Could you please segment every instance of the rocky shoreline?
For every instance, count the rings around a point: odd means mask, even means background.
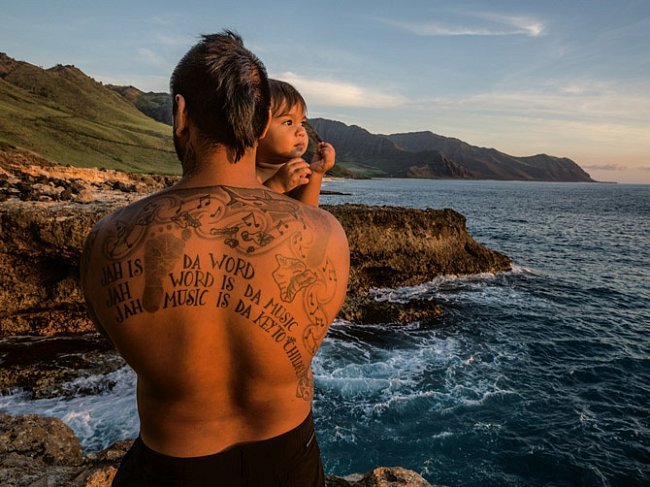
[[[121,441],[100,452],[84,455],[79,441],[69,427],[56,418],[47,418],[35,415],[9,416],[0,414],[0,484],[4,487],[41,487],[55,486],[78,487],[109,487],[117,470],[119,463],[131,444],[131,440]],[[428,482],[416,473],[399,467],[379,467],[363,474],[354,474],[343,477],[327,476],[326,487],[376,487],[393,486],[416,487],[433,487]]]
[[[11,150],[0,152],[0,324],[0,394],[20,389],[36,398],[65,396],[71,393],[67,385],[77,377],[109,373],[123,366],[124,362],[95,331],[86,314],[78,279],[80,254],[85,237],[95,222],[118,207],[171,184],[175,178],[59,166],[26,151]],[[465,229],[465,217],[452,210],[421,210],[348,204],[324,207],[342,222],[350,241],[351,271],[348,297],[339,318],[359,324],[416,321],[435,324],[444,310],[439,304],[428,300],[418,300],[402,303],[375,300],[369,292],[372,288],[409,286],[429,281],[438,276],[508,271],[512,265],[508,258],[474,241]],[[0,432],[0,485],[108,485],[125,447],[119,444],[103,452],[82,458],[76,437],[69,435],[64,424],[50,418],[3,416]],[[328,479],[329,486],[411,485],[416,486],[430,485],[416,474],[399,469],[378,469],[365,475]],[[55,432],[63,432],[58,447],[47,443]],[[74,394],[94,392],[74,390]]]

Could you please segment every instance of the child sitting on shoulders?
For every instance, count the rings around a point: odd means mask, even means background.
[[[301,156],[307,151],[309,141],[306,129],[306,103],[298,91],[290,84],[282,81],[269,79],[271,94],[271,122],[266,134],[259,142],[256,159],[256,173],[259,181],[270,189],[280,193],[284,193],[306,204],[318,206],[321,185],[324,173],[335,165],[335,151],[332,145],[319,140],[311,164],[304,161]]]

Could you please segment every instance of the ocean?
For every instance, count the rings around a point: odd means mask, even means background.
[[[409,323],[362,326],[336,320],[314,363],[316,390],[314,409],[317,432],[327,473],[339,475],[367,471],[377,466],[400,466],[414,470],[433,483],[456,486],[650,486],[650,185],[392,179],[388,180],[332,180],[323,189],[347,194],[321,196],[321,204],[357,203],[425,208],[453,208],[466,216],[468,230],[476,240],[511,257],[515,265],[509,273],[440,277],[422,285],[405,288],[372,290],[377,299],[407,301],[413,297],[429,298],[443,305],[444,315],[434,324]],[[70,386],[87,392],[89,382],[98,394],[32,401],[20,393],[0,398],[0,409],[12,414],[32,413],[56,415],[68,423],[80,437],[87,452],[137,434],[133,374],[126,368],[107,376],[83,378]]]

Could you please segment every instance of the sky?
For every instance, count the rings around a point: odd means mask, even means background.
[[[144,91],[167,91],[170,72],[199,36],[228,28],[241,34],[247,47],[262,59],[270,76],[293,83],[306,98],[310,117],[322,117],[360,126],[375,134],[427,131],[519,156],[543,153],[573,159],[596,180],[650,184],[650,0],[403,0],[266,1],[186,0],[180,1],[0,0],[0,53],[46,68],[59,64],[71,64],[103,83],[132,85]]]

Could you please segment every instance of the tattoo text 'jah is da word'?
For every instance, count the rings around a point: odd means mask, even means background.
[[[115,310],[115,320],[118,324],[131,317],[143,312],[144,310],[141,299],[133,296],[129,280],[142,275],[144,271],[144,267],[141,259],[138,258],[124,262],[113,262],[101,269],[100,284],[107,289],[107,293],[106,306]]]

